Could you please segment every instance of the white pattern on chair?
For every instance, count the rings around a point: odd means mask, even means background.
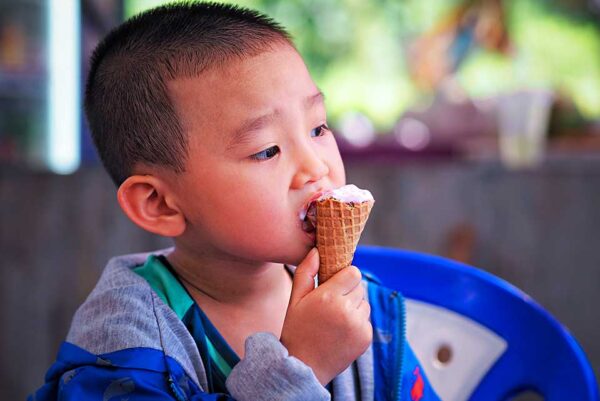
[[[419,360],[432,386],[443,401],[467,401],[483,377],[504,352],[507,347],[507,342],[492,331],[472,320],[450,310],[434,305],[406,298],[407,324],[407,339]]]

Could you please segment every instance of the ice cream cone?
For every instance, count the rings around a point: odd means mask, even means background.
[[[333,198],[316,201],[316,243],[320,258],[320,266],[318,276],[319,285],[323,283],[340,270],[351,265],[355,250],[373,205],[373,201],[356,202],[343,202]]]

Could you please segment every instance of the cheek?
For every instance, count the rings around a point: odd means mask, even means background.
[[[222,201],[215,203],[224,211],[230,211],[228,218],[235,219],[238,221],[243,220],[247,225],[252,226],[259,224],[264,224],[269,215],[278,216],[279,206],[283,204],[280,194],[277,190],[277,186],[270,177],[261,177],[261,180],[254,177],[248,177],[241,174],[237,174],[229,180],[233,183],[226,191],[218,196]]]
[[[212,196],[212,210],[203,210],[203,223],[208,225],[203,228],[209,232],[213,240],[232,253],[239,251],[248,252],[262,243],[272,240],[272,234],[273,227],[277,221],[281,221],[282,213],[279,206],[283,203],[266,189],[258,185],[254,187],[244,183],[239,185],[232,186],[227,192]]]
[[[284,228],[289,217],[289,211],[285,209],[286,202],[264,183],[259,183],[254,187],[241,185],[231,192],[231,196],[224,199],[221,205],[221,210],[228,212],[218,219],[220,219],[214,232],[220,243],[232,253],[241,252],[249,255],[255,252],[264,251],[264,247],[285,236]]]

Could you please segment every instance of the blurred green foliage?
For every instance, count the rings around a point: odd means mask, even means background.
[[[389,131],[404,111],[432,95],[421,91],[410,78],[406,63],[408,45],[417,37],[430,29],[464,0],[254,0],[225,1],[257,9],[277,20],[291,33],[317,84],[325,94],[330,118],[334,126],[345,113],[357,111],[369,116],[378,131]],[[499,54],[475,47],[458,70],[457,78],[472,97],[486,97],[523,87],[550,87],[571,98],[585,117],[600,118],[600,27],[597,19],[585,18],[590,13],[568,14],[549,1],[535,0],[506,0],[504,4],[510,39],[517,48],[513,56]],[[169,2],[158,0],[130,0],[125,3],[126,17],[153,6]]]

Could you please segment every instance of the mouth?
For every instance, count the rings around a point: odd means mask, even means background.
[[[324,191],[317,191],[314,195],[310,197],[308,201],[303,207],[299,215],[303,231],[310,233],[314,233],[316,230],[316,207],[315,201],[320,198]]]
[[[311,219],[308,216],[301,222],[302,226],[302,230],[306,232],[307,233],[314,233],[316,230],[316,228]]]

